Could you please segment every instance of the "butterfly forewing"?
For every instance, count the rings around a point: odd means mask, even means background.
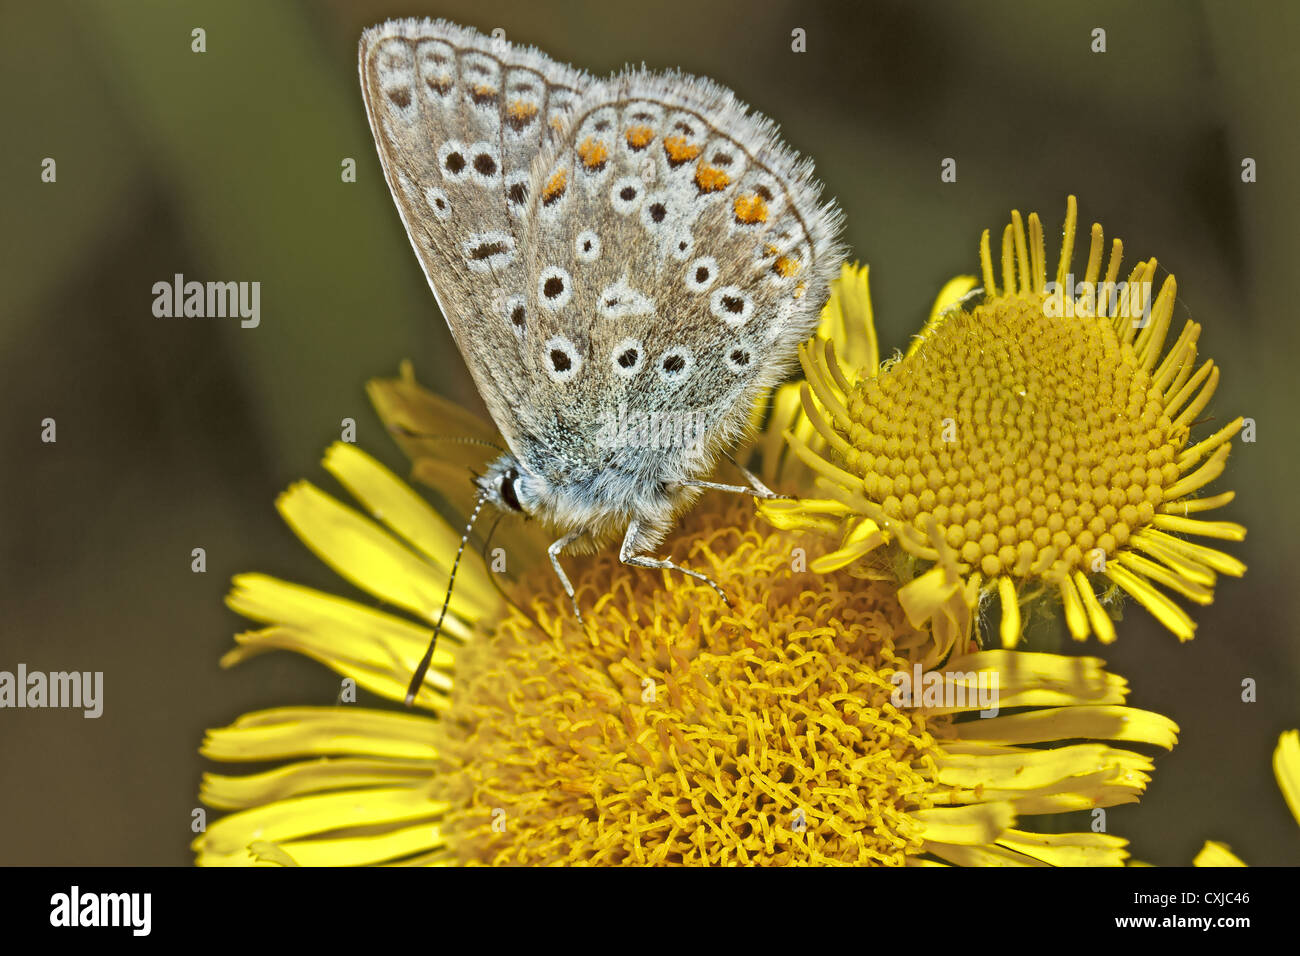
[[[585,75],[538,53],[443,21],[392,21],[364,32],[360,48],[360,77],[368,114],[384,172],[411,241],[438,302],[488,408],[507,441],[516,435],[511,410],[524,398],[526,382],[520,377],[501,373],[499,365],[518,365],[526,360],[527,301],[508,290],[522,288],[526,277],[520,223],[527,206],[531,167],[541,149],[562,125],[567,110],[590,81]]]
[[[562,133],[534,160],[522,241],[526,277],[516,291],[527,303],[528,321],[523,340],[530,391],[522,408],[523,430],[547,449],[539,468],[556,459],[571,471],[585,456],[593,468],[611,460],[607,445],[594,437],[621,408],[630,416],[680,415],[685,423],[677,438],[694,439],[702,428],[712,453],[737,436],[755,399],[789,369],[799,342],[810,336],[840,254],[834,238],[840,214],[821,202],[809,169],[776,139],[773,127],[716,84],[675,73],[632,72],[591,85],[565,117]],[[672,461],[688,471],[700,462],[689,457],[657,456],[640,463],[642,473]]]

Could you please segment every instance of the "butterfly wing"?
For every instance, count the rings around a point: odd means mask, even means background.
[[[562,118],[591,78],[538,52],[445,21],[397,20],[364,31],[360,44],[359,67],[364,100],[383,171],[420,264],[491,415],[508,442],[515,436],[513,410],[524,397],[524,382],[498,373],[501,360],[522,362],[523,304],[504,290],[522,286],[526,275],[520,226],[534,159],[562,125]]]
[[[534,161],[524,235],[526,317],[523,339],[529,392],[522,406],[520,428],[538,446],[528,465],[546,475],[548,462],[560,462],[570,476],[610,465],[609,449],[595,436],[618,408],[631,417],[677,415],[707,438],[704,455],[631,455],[615,466],[671,482],[674,468],[693,478],[745,430],[753,403],[790,370],[800,343],[811,335],[843,255],[836,238],[842,217],[833,204],[823,204],[810,167],[779,141],[774,126],[716,83],[675,73],[633,71],[592,85],[565,114],[562,132]]]

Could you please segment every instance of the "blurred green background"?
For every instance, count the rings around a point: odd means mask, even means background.
[[[67,711],[0,710],[0,863],[187,864],[202,732],[258,707],[334,703],[336,675],[295,655],[270,655],[223,673],[215,664],[243,623],[221,604],[231,574],[256,569],[335,591],[340,583],[279,523],[272,500],[291,481],[305,476],[338,493],[317,462],[347,416],[359,422],[359,444],[405,474],[405,465],[368,406],[362,384],[412,357],[420,380],[468,403],[477,399],[404,235],[381,175],[357,88],[356,45],[361,28],[395,15],[448,16],[602,74],[631,62],[710,75],[778,121],[846,210],[852,254],[869,263],[882,346],[904,347],[947,277],[976,270],[979,231],[1003,226],[1010,208],[1038,209],[1055,236],[1068,192],[1136,257],[1154,255],[1179,278],[1180,313],[1203,323],[1202,352],[1222,365],[1223,378],[1209,415],[1256,419],[1258,443],[1236,446],[1221,488],[1239,492],[1224,517],[1248,524],[1245,580],[1222,580],[1214,606],[1198,610],[1199,637],[1184,647],[1133,606],[1116,645],[1100,653],[1133,685],[1133,703],[1169,714],[1183,727],[1179,747],[1162,757],[1143,803],[1110,811],[1109,830],[1130,838],[1135,857],[1162,865],[1187,864],[1206,837],[1224,840],[1252,864],[1300,864],[1300,834],[1274,784],[1269,757],[1280,731],[1300,725],[1296,383],[1297,329],[1290,283],[1298,263],[1297,8],[1277,3],[828,4],[658,0],[652,3],[346,2],[48,1],[0,8],[3,212],[0,263],[0,668],[104,670],[105,714],[95,721]],[[241,330],[236,320],[154,318],[152,285],[179,272],[191,279],[261,281],[261,327]],[[40,421],[57,419],[58,444],[41,444]],[[1241,159],[1257,159],[1259,182],[1241,183]],[[958,182],[940,183],[942,158],[958,160]],[[208,573],[190,572],[192,548],[207,549]],[[1239,701],[1244,677],[1259,682],[1259,702]],[[1090,53],[1092,28],[1106,28],[1108,52]],[[206,29],[207,53],[190,52],[192,28]],[[790,52],[793,28],[807,30],[807,53]],[[57,183],[40,182],[43,158],[57,160]],[[358,182],[340,182],[341,161],[357,160]]]

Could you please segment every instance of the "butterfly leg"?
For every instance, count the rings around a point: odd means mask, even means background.
[[[722,588],[714,581],[706,575],[683,567],[667,559],[655,558],[649,555],[635,553],[638,548],[638,539],[641,530],[639,521],[633,520],[629,525],[620,550],[620,561],[625,565],[643,568],[674,570],[709,585],[715,590],[725,604],[730,608],[731,604]]]
[[[709,490],[716,490],[749,495],[764,499],[778,499],[787,497],[775,493],[770,489],[754,474],[729,455],[727,457],[743,475],[749,483],[748,487],[736,485],[702,481],[685,481],[680,484],[689,487],[694,487]]]
[[[745,467],[730,454],[725,455],[742,474],[750,484],[757,497],[767,499],[774,499],[787,498],[788,496],[779,495],[767,487],[755,474]]]
[[[571,601],[579,624],[584,622],[577,602],[574,588],[559,561],[559,555],[561,551],[584,536],[586,532],[582,530],[578,530],[565,535],[551,544],[547,551],[554,570]]]
[[[759,488],[703,481],[682,481],[680,484],[686,487],[723,491],[734,493],[751,495],[758,498],[771,499],[781,497],[764,488]]]

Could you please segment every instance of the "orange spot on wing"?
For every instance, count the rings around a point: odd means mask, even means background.
[[[551,177],[542,193],[542,201],[544,205],[550,205],[562,197],[567,187],[568,169],[561,169]]]
[[[794,275],[800,270],[801,266],[799,261],[791,257],[782,255],[777,258],[773,264],[773,271],[785,279]]]
[[[676,166],[697,158],[702,151],[702,146],[688,143],[684,136],[671,136],[664,139],[664,149],[671,165]]]
[[[695,176],[695,182],[700,192],[705,193],[714,192],[726,188],[731,182],[730,176],[720,168],[709,165],[702,160],[697,166]]]
[[[604,144],[589,137],[578,146],[577,152],[583,164],[588,170],[597,171],[604,167],[609,155],[608,149]]]
[[[516,100],[509,105],[507,109],[507,114],[511,119],[523,122],[530,120],[537,114],[538,108],[535,104],[529,103],[522,100]]]
[[[537,105],[521,100],[516,100],[507,107],[506,123],[517,132],[521,132],[533,119],[539,111]]]
[[[766,222],[768,217],[768,208],[764,199],[755,192],[737,197],[733,205],[734,214],[737,221],[746,224],[754,224]]]
[[[629,127],[625,133],[626,143],[634,150],[639,150],[643,149],[651,142],[654,137],[654,131],[652,127],[642,125]]]
[[[471,91],[471,96],[475,103],[484,104],[494,101],[497,96],[498,90],[492,86],[481,84],[473,87]]]

